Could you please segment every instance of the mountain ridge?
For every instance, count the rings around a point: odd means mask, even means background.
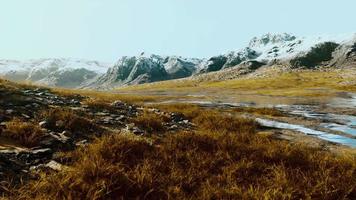
[[[51,86],[98,89],[108,89],[123,86],[167,80],[184,78],[199,75],[203,75],[212,72],[222,71],[231,68],[237,69],[244,73],[250,73],[262,66],[270,66],[278,64],[288,66],[292,68],[313,68],[317,66],[331,66],[335,67],[345,65],[356,65],[356,34],[332,36],[301,37],[286,33],[278,34],[274,34],[268,33],[261,36],[252,38],[246,47],[208,58],[187,58],[180,56],[162,56],[154,54],[141,53],[137,56],[123,56],[113,65],[96,61],[89,61],[77,59],[44,59],[32,60],[25,62],[5,60],[0,60],[0,75],[11,80],[27,80],[42,84]]]

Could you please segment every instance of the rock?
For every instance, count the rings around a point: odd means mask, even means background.
[[[181,121],[185,120],[184,117],[184,115],[180,113],[171,113],[170,116],[172,121],[177,123]]]
[[[107,116],[111,114],[104,112],[98,112],[96,113],[95,114],[95,115],[100,116]]]
[[[175,125],[171,125],[168,129],[170,130],[174,130],[178,129],[178,126],[174,124]]]
[[[65,130],[66,131],[64,131],[60,134],[63,135],[67,137],[69,137],[73,134],[71,133],[70,132]]]
[[[48,156],[52,154],[53,153],[52,149],[48,148],[45,148],[41,149],[37,149],[31,150],[31,155],[32,155],[37,158],[40,158]]]
[[[80,141],[75,144],[76,146],[85,147],[89,144],[87,140],[82,140]]]
[[[65,121],[59,120],[57,121],[55,122],[57,123],[55,123],[57,127],[63,127],[65,125],[64,122]]]
[[[62,133],[50,132],[40,143],[40,145],[46,147],[54,149],[68,150],[72,150],[74,147],[73,140],[69,137],[66,136]]]
[[[37,103],[32,103],[32,106],[35,108],[37,108],[41,106]]]
[[[70,104],[79,105],[80,105],[80,101],[79,101],[75,99],[71,99],[70,102]]]
[[[126,124],[126,129],[128,130],[132,130],[135,126],[135,124],[133,123],[129,123],[131,124]]]
[[[101,121],[105,124],[114,124],[114,119],[112,117],[108,116],[106,117],[104,117]]]
[[[119,115],[121,116],[115,118],[115,120],[120,121],[122,121],[126,119],[127,118],[123,115]]]
[[[139,128],[137,127],[133,127],[132,129],[132,133],[136,135],[143,135],[145,132]]]
[[[67,143],[68,142],[70,138],[66,136],[62,133],[50,132],[49,135],[54,138],[63,143]]]
[[[9,109],[5,111],[5,113],[10,115],[14,113],[15,111],[11,109]]]
[[[116,107],[126,106],[125,105],[125,103],[119,100],[116,101],[115,100],[112,104],[111,102],[111,106]]]
[[[40,127],[42,128],[46,128],[48,126],[48,122],[46,121],[41,121],[39,124]]]
[[[160,113],[160,110],[155,108],[152,108],[148,109],[149,112]]]
[[[0,127],[4,127],[5,129],[6,125],[6,122],[1,122],[0,125]]]
[[[57,162],[52,160],[53,161],[51,161],[44,165],[44,166],[49,168],[55,171],[59,171],[63,170],[63,165]]]

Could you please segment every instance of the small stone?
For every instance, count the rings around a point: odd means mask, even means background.
[[[99,112],[95,113],[95,115],[100,116],[106,116],[110,114],[108,113],[102,112]]]
[[[38,103],[32,103],[32,106],[36,108],[40,106]]]
[[[25,114],[21,114],[24,118],[28,119],[32,118],[31,117]]]
[[[144,133],[145,132],[137,127],[133,127],[132,132],[133,134],[138,135],[143,135]]]
[[[173,125],[169,127],[170,130],[174,130],[179,128],[178,127],[177,125]]]
[[[14,110],[10,109],[9,109],[4,112],[7,114],[13,114],[14,112]]]
[[[75,144],[77,146],[86,147],[88,145],[88,141],[86,140],[82,140],[80,141]]]
[[[129,123],[131,124],[126,124],[126,129],[128,130],[132,130],[135,126],[135,124],[133,123]]]
[[[110,105],[116,107],[124,106],[126,104],[119,100],[116,101],[115,101]]]
[[[42,128],[46,128],[48,124],[48,122],[46,121],[41,121],[40,123],[39,121],[39,126]]]
[[[59,127],[63,127],[64,125],[64,121],[60,120],[56,121],[56,126]]]
[[[44,166],[47,167],[53,170],[57,171],[61,171],[63,168],[62,164],[61,164],[57,162],[52,160],[53,161],[51,161]]]
[[[72,135],[68,130],[67,132],[66,130],[61,133],[61,134],[67,137],[70,137]]]
[[[123,115],[118,116],[120,117],[115,118],[115,120],[120,121],[125,120],[127,118]]]

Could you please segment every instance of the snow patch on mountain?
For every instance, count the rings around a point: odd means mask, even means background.
[[[92,79],[99,75],[106,73],[108,68],[109,64],[96,61],[91,61],[79,59],[55,58],[57,59],[38,59],[21,61],[11,60],[0,60],[0,75],[11,80],[20,81],[29,81],[50,86],[76,87],[83,83]]]
[[[269,61],[273,59],[280,59],[284,60],[289,59],[298,55],[298,54],[307,52],[313,47],[318,44],[326,42],[334,42],[340,44],[347,42],[356,35],[354,34],[332,35],[313,36],[307,37],[300,37],[285,33],[281,34],[266,34],[258,38],[256,37],[251,40],[249,44],[249,48],[257,52],[259,55],[255,60],[262,61]],[[244,49],[238,52],[245,52],[246,50]]]

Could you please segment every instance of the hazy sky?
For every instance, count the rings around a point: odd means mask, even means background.
[[[56,57],[68,57],[92,59],[112,62],[124,55],[136,55],[143,51],[151,53],[170,55],[179,55],[191,57],[207,57],[241,48],[253,37],[269,32],[273,33],[286,32],[301,35],[334,34],[356,32],[356,0],[350,0],[209,0],[0,0],[0,59],[18,59]]]

